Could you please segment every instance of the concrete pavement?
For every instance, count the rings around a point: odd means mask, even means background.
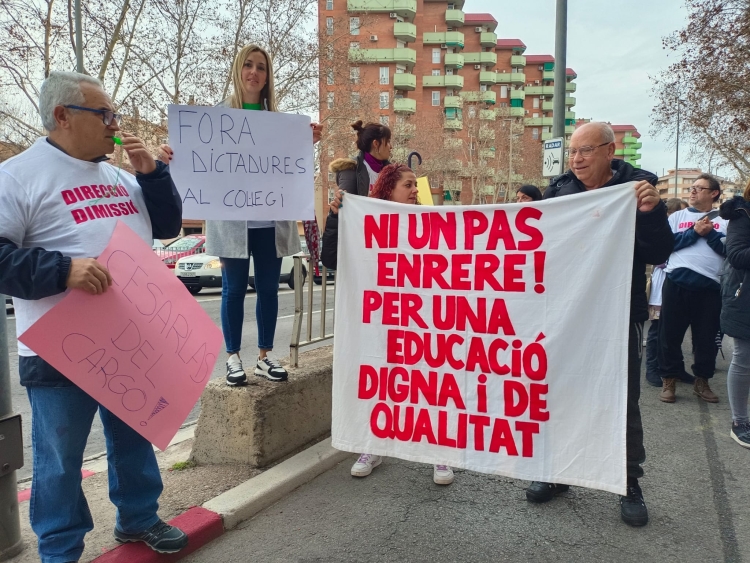
[[[729,438],[730,413],[726,393],[726,371],[731,353],[731,339],[725,339],[725,360],[719,357],[717,375],[711,385],[722,401],[711,406],[692,396],[690,386],[678,384],[678,402],[670,406],[657,401],[658,389],[643,384],[641,401],[648,458],[642,483],[651,518],[649,525],[638,530],[621,523],[617,495],[577,488],[545,505],[532,505],[525,500],[526,482],[457,470],[454,485],[440,488],[432,483],[430,467],[389,458],[366,479],[353,479],[349,474],[352,457],[184,560],[190,563],[207,562],[349,561],[572,562],[750,562],[750,451],[741,448]]]

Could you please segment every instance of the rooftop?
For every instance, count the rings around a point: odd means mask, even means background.
[[[543,63],[554,62],[554,57],[551,55],[527,55],[526,60],[527,64],[539,64]]]
[[[566,71],[566,75],[568,76],[577,77],[577,73],[571,68],[567,68]]]
[[[514,48],[518,49],[519,48],[525,50],[527,46],[519,39],[497,39],[497,48],[500,49]]]
[[[491,14],[487,13],[465,13],[465,26],[473,25],[490,24],[492,29],[494,30],[498,24],[497,20]]]
[[[631,132],[631,136],[636,138],[640,138],[641,136],[636,127],[632,125],[610,125],[615,133],[622,132]]]

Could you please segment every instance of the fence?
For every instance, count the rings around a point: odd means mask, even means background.
[[[294,320],[290,345],[290,358],[292,367],[298,367],[299,349],[333,338],[333,321],[330,326],[331,332],[326,334],[327,290],[327,282],[331,273],[334,283],[333,287],[335,296],[336,281],[335,272],[329,272],[326,268],[321,266],[321,294],[319,311],[313,311],[314,299],[314,269],[309,256],[298,255],[294,257],[294,275],[295,307]],[[313,323],[315,313],[319,313],[319,331],[318,336],[313,336]],[[306,280],[303,276],[304,260],[310,267]],[[300,340],[302,333],[303,321],[306,325],[305,340]],[[307,297],[305,298],[305,287],[307,287]],[[335,310],[335,297],[332,305]]]

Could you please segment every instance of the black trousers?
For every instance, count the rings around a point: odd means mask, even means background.
[[[643,429],[639,405],[641,378],[641,370],[643,346],[643,322],[630,323],[628,350],[628,383],[626,429],[626,445],[627,475],[628,479],[637,479],[643,476],[643,471],[641,464],[645,461],[646,457],[643,439]]]
[[[716,338],[720,326],[721,298],[720,290],[691,290],[681,287],[667,278],[663,286],[661,315],[659,323],[658,344],[658,357],[660,370],[663,378],[677,378],[684,370],[682,344],[688,327],[691,328],[692,340],[694,355],[693,374],[697,377],[709,379],[714,375],[717,351]]]

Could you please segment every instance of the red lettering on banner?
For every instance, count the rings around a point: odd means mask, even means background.
[[[538,220],[542,218],[542,211],[536,208],[529,206],[523,206],[518,212],[515,219],[515,225],[517,230],[521,233],[528,236],[530,240],[519,241],[518,246],[518,251],[532,251],[538,249],[543,242],[543,236],[540,230],[534,226],[528,225],[528,220]]]
[[[366,248],[373,248],[373,239],[379,248],[396,248],[398,245],[398,236],[399,214],[381,214],[379,217],[379,224],[374,216],[370,215],[365,216],[364,221],[364,236]]]

